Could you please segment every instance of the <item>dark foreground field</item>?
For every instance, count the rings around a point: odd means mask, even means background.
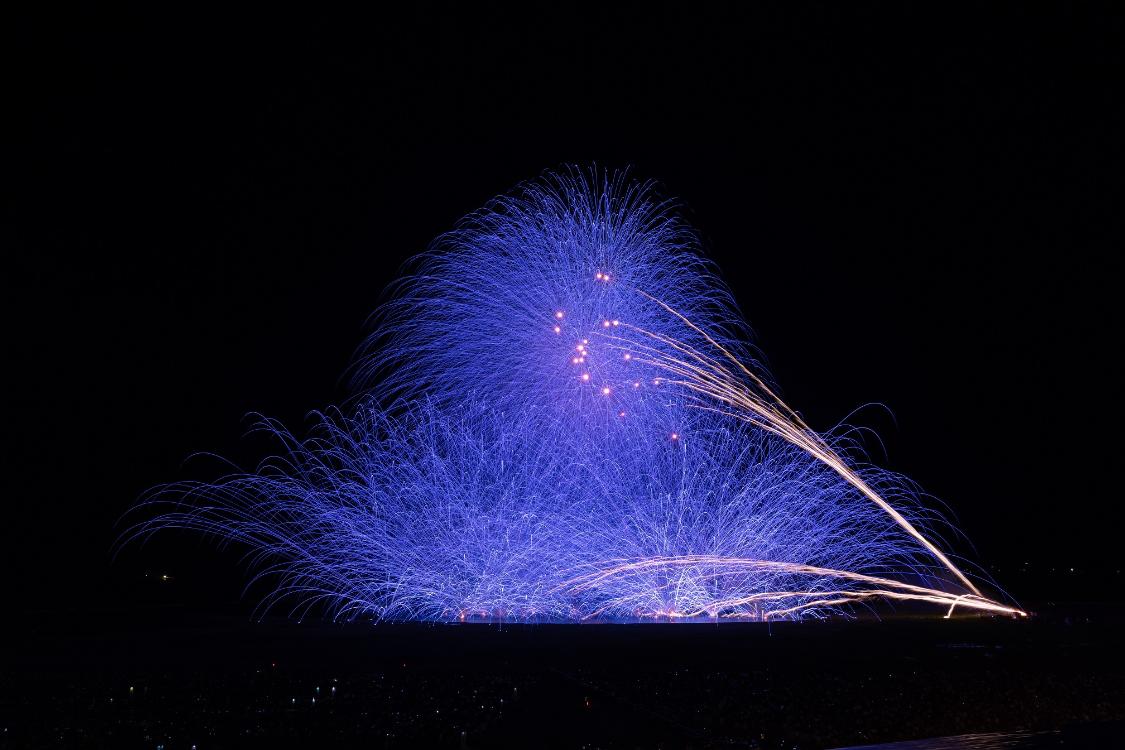
[[[1030,621],[976,619],[704,625],[372,626],[249,621],[241,617],[190,618],[174,609],[30,624],[33,635],[8,637],[0,651],[0,747],[230,748],[237,747],[764,747],[832,747],[982,732],[1062,730],[1036,739],[1034,747],[1120,747],[1125,709],[1125,646],[1121,643],[1122,611],[1087,607],[1045,611]]]

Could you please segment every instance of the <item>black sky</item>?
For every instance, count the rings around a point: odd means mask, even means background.
[[[191,475],[190,452],[213,451],[251,465],[262,447],[241,437],[253,410],[299,425],[307,412],[346,397],[340,377],[386,284],[401,263],[489,197],[549,168],[572,162],[629,168],[679,199],[733,289],[786,396],[815,427],[828,428],[860,405],[882,402],[853,419],[880,432],[889,454],[878,462],[908,474],[948,505],[977,549],[955,544],[1025,598],[1048,591],[1014,574],[1014,565],[1111,570],[1122,566],[1115,515],[1120,489],[1121,142],[1122,14],[1091,9],[1000,7],[984,10],[843,4],[697,9],[646,4],[593,11],[452,11],[435,6],[325,23],[304,19],[75,16],[13,30],[9,204],[5,296],[8,446],[4,451],[7,600],[27,609],[139,606],[152,596],[139,582],[144,570],[174,572],[182,596],[206,606],[234,606],[243,578],[236,556],[192,539],[158,540],[111,563],[114,522],[147,487]]]

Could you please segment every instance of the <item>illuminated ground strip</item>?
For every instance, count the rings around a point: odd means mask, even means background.
[[[316,414],[310,433],[302,438],[267,418],[258,427],[277,441],[279,451],[252,471],[157,488],[143,500],[123,543],[165,529],[188,529],[247,548],[255,582],[274,582],[261,604],[300,617],[318,607],[341,619],[555,621],[661,619],[794,619],[849,614],[859,607],[912,602],[987,614],[1023,616],[1015,605],[982,594],[980,583],[992,584],[967,562],[954,563],[937,542],[956,531],[922,503],[920,492],[908,479],[869,464],[846,425],[817,433],[781,399],[751,347],[747,324],[689,230],[650,189],[618,175],[576,170],[527,183],[466,218],[417,259],[374,317],[374,328],[352,371],[357,394],[347,409]]]

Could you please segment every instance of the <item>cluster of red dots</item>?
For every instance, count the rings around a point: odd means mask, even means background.
[[[573,365],[584,365],[590,353],[588,339],[583,338],[575,347],[575,352],[570,359]],[[565,311],[558,310],[553,314],[556,322],[552,331],[557,335],[561,335],[562,329],[560,323],[565,317]],[[607,319],[602,320],[602,328],[617,327],[621,325],[620,319]],[[610,280],[610,274],[600,271],[595,274],[595,280],[607,284]],[[601,388],[601,394],[608,397],[613,393],[612,387],[604,384]],[[590,372],[584,370],[579,377],[582,382],[587,383],[591,380]],[[631,361],[633,355],[627,352],[623,354],[623,361]],[[672,433],[669,438],[673,441],[678,441],[679,437],[678,433]],[[619,418],[623,418],[627,415],[625,410],[621,410],[617,413]],[[632,382],[632,388],[640,388],[640,380]],[[659,379],[654,379],[654,384],[659,384]]]

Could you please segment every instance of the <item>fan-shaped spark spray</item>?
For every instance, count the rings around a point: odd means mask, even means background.
[[[746,324],[689,230],[651,188],[620,176],[574,170],[526,184],[468,217],[419,257],[380,312],[352,372],[361,393],[348,411],[320,415],[309,438],[299,439],[272,420],[260,423],[283,447],[255,471],[156,489],[135,509],[145,517],[122,537],[125,541],[166,528],[188,528],[245,545],[259,575],[277,582],[263,607],[287,603],[298,616],[320,602],[337,617],[438,620],[497,619],[529,621],[716,618],[794,618],[850,612],[856,605],[909,601],[994,614],[1023,615],[1018,609],[985,596],[933,541],[941,520],[922,506],[912,484],[896,475],[859,462],[857,448],[842,432],[816,433],[780,397],[750,346]]]

